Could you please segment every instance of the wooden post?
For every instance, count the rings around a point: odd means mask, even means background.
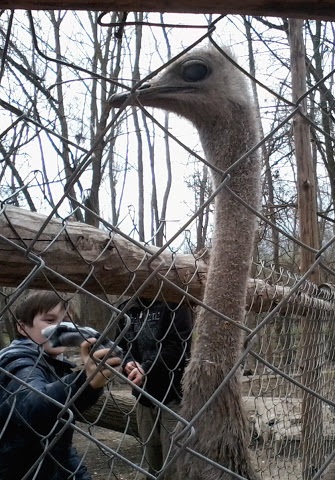
[[[310,145],[310,126],[306,118],[297,113],[294,118],[293,125],[297,172],[298,209],[300,232],[300,240],[306,245],[315,249],[319,249],[319,241],[316,206],[316,179]],[[316,471],[322,464],[321,448],[323,439],[322,416],[322,408],[321,401],[303,391],[302,396],[302,428],[301,441],[303,462],[302,467],[303,480],[311,479]],[[317,350],[320,345],[321,326],[315,313],[309,313],[308,309],[302,320],[301,353],[303,370],[302,375],[302,383],[307,386],[317,391],[321,383],[321,369],[322,361]],[[300,100],[306,91],[306,78],[305,51],[303,37],[303,20],[289,19],[289,31],[292,77],[292,93],[293,101],[299,105],[301,113],[307,114],[307,99]],[[303,274],[312,266],[315,259],[314,253],[305,248],[301,248],[300,259],[301,273]],[[308,279],[319,285],[319,273],[317,267]]]

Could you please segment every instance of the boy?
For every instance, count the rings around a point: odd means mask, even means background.
[[[98,350],[90,357],[90,349],[95,340],[84,341],[81,345],[81,356],[84,366],[82,371],[72,372],[74,365],[63,358],[64,347],[53,348],[42,335],[41,331],[48,326],[58,324],[64,320],[68,320],[66,304],[55,292],[45,292],[41,291],[30,296],[21,303],[16,311],[18,338],[0,352],[0,480],[34,479],[39,480],[91,480],[91,477],[72,444],[73,430],[71,426],[72,416],[85,410],[95,403],[103,392],[103,388],[113,372],[108,368],[97,371],[97,363],[108,353],[107,349]],[[71,405],[71,409],[67,409],[60,415],[61,407],[81,390],[80,394]],[[113,357],[105,361],[109,366],[116,367],[121,363],[121,359]]]
[[[145,395],[133,388],[133,395],[138,398],[136,409],[138,429],[143,446],[150,473],[156,475],[163,468],[169,456],[172,446],[172,435],[177,423],[174,413],[178,413],[182,396],[182,379],[185,367],[190,356],[191,342],[193,326],[193,310],[187,305],[180,305],[157,301],[153,302],[139,298],[126,312],[132,321],[120,345],[126,353],[123,370],[132,383],[166,406],[168,410],[161,409]],[[165,474],[164,480],[173,480],[175,473],[171,470]],[[125,326],[125,319],[121,319],[119,326],[122,330]],[[120,310],[125,306],[126,302],[119,306]]]

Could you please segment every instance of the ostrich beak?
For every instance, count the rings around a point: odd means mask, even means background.
[[[192,92],[196,89],[189,86],[178,86],[156,85],[147,83],[142,85],[139,89],[133,92],[120,93],[114,94],[109,98],[109,103],[112,107],[117,108],[121,107],[128,99],[130,100],[128,104],[130,105],[134,105],[138,103],[137,100],[145,105],[146,103],[156,99],[163,98],[170,94],[176,94]]]
[[[130,96],[132,94],[128,92],[126,93],[120,93],[114,94],[110,97],[108,101],[111,106],[111,107],[118,108],[122,106]],[[136,100],[136,98],[138,97],[134,96]],[[136,103],[136,102],[137,101],[133,102]]]

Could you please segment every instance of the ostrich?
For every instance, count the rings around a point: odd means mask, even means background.
[[[212,46],[191,50],[169,66],[157,77],[139,89],[137,100],[144,106],[157,107],[183,116],[197,128],[206,158],[212,169],[212,182],[215,189],[220,186],[224,172],[256,143],[258,138],[254,109],[243,74],[217,49]],[[244,320],[247,284],[251,263],[256,223],[255,218],[227,189],[222,188],[215,199],[215,215],[210,262],[203,302],[216,311],[241,324]],[[196,321],[196,332],[191,359],[184,375],[184,396],[181,407],[181,416],[190,421],[218,388],[236,362],[241,353],[243,338],[241,329],[203,307]],[[190,446],[194,450],[249,480],[258,478],[254,471],[248,446],[248,425],[243,406],[239,377],[236,373],[218,393],[195,424],[195,435]],[[258,208],[260,199],[260,160],[254,152],[231,170],[228,185],[231,190],[254,208]],[[233,476],[183,449],[177,460],[178,472],[180,480],[218,480],[229,479]],[[110,100],[112,106],[119,107],[128,98],[129,94],[116,94]]]

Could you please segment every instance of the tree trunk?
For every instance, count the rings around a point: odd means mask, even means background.
[[[125,432],[130,435],[134,436],[138,436],[138,432],[137,425],[135,407],[135,399],[129,393],[116,393],[112,392],[111,396],[107,393],[100,398],[96,404],[86,411],[84,412],[82,420],[98,426],[123,433]]]
[[[307,246],[317,251],[319,247],[316,198],[316,179],[310,145],[310,128],[308,120],[298,113],[294,118],[293,126],[295,149],[297,166],[299,223],[300,227],[300,240]],[[322,424],[319,420],[322,416],[322,402],[314,396],[303,390],[302,395],[302,435],[301,439],[303,463],[302,468],[303,479],[312,478],[323,463],[323,457],[322,448],[315,448],[323,437]],[[302,342],[302,350],[301,355],[303,368],[302,383],[318,392],[322,381],[321,368],[324,362],[324,342],[322,329],[318,320],[318,312],[309,311],[303,319]],[[302,114],[307,115],[307,100],[303,96],[306,92],[306,80],[305,51],[303,35],[303,20],[289,19],[289,30],[292,76],[292,96]],[[300,258],[301,270],[303,274],[309,270],[315,261],[315,253],[307,248],[301,248]],[[309,277],[310,281],[318,283],[319,279],[318,267],[315,267]]]

